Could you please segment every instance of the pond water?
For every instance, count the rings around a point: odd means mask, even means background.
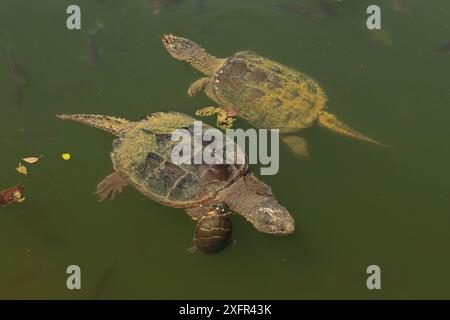
[[[0,298],[125,299],[307,299],[450,298],[449,276],[450,206],[450,125],[450,48],[450,2],[445,0],[364,1],[206,0],[165,1],[168,5],[162,7],[149,0],[75,1],[82,9],[82,29],[70,31],[66,28],[66,7],[75,2],[63,0],[4,0],[0,2],[0,147],[0,190],[22,183],[27,200],[0,209]],[[267,183],[296,220],[296,233],[284,238],[259,233],[241,217],[232,215],[236,244],[217,255],[189,254],[195,223],[180,209],[168,208],[151,201],[130,187],[112,202],[98,202],[94,194],[97,183],[113,171],[110,158],[113,136],[86,126],[57,120],[56,113],[87,113],[112,115],[134,120],[156,111],[179,111],[193,116],[196,109],[212,104],[202,93],[190,99],[186,88],[202,75],[187,64],[172,59],[161,44],[161,34],[172,33],[195,40],[214,56],[227,57],[236,52],[249,49],[310,75],[319,82],[329,96],[329,110],[353,128],[396,148],[390,150],[348,139],[314,125],[301,133],[310,146],[311,160],[297,160],[283,144],[280,150],[280,169],[277,175],[259,177]],[[381,6],[383,32],[373,33],[366,28],[366,9],[371,3]],[[77,264],[82,269],[82,290],[66,289],[66,267]],[[381,267],[382,290],[368,290],[366,268],[374,264]],[[29,168],[27,177],[14,170],[23,156],[45,156]],[[238,119],[235,126],[249,129],[250,124]],[[88,32],[101,25],[93,41]],[[70,161],[61,160],[61,153],[71,153]],[[213,126],[213,117],[202,119]]]

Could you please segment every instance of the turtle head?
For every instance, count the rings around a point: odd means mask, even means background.
[[[287,209],[280,205],[275,201],[271,200],[267,201],[263,201],[254,209],[254,213],[251,215],[251,219],[248,219],[258,231],[265,233],[282,236],[292,234],[295,229],[295,223],[293,218],[287,210]]]
[[[269,234],[282,236],[292,234],[295,229],[295,221],[287,209],[278,203],[269,186],[252,175],[248,174],[234,183],[228,188],[221,191],[218,195],[217,200],[225,202],[233,212],[242,216],[256,228],[260,232]]]
[[[219,215],[226,215],[230,211],[227,204],[224,202],[219,202],[214,208],[214,212]]]
[[[201,46],[194,42],[186,38],[180,37],[171,34],[167,35],[162,35],[162,42],[167,51],[169,52],[172,57],[178,60],[190,62],[200,53],[204,51]]]

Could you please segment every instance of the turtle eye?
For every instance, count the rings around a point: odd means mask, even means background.
[[[222,202],[218,204],[217,205],[215,209],[217,213],[222,214],[226,213],[228,210],[228,206],[224,203]]]

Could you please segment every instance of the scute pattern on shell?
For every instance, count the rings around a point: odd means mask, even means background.
[[[198,247],[201,252],[208,254],[212,254],[217,253],[221,251],[231,243],[232,231],[232,225],[231,221],[227,216],[214,214],[215,215],[207,215],[201,218],[196,227],[194,234],[194,245]]]
[[[230,185],[247,171],[247,164],[225,165],[192,164],[184,164],[176,165],[171,160],[171,151],[176,142],[171,142],[171,135],[175,129],[188,129],[192,137],[194,132],[193,128],[194,118],[181,114],[172,112],[170,113],[156,113],[138,122],[132,129],[125,133],[113,142],[113,151],[111,155],[114,168],[122,175],[124,179],[144,194],[156,201],[169,206],[183,208],[191,207],[215,197],[216,193]],[[212,127],[203,123],[203,131]]]
[[[295,132],[311,125],[316,118],[319,111],[324,109],[327,101],[327,97],[317,82],[308,76],[276,62],[260,56],[250,51],[237,53],[228,59],[219,71],[215,74],[214,85],[216,97],[226,106],[233,106],[241,117],[258,127],[270,129],[280,129],[280,132]]]

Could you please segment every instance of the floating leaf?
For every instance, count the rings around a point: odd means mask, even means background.
[[[33,164],[40,160],[43,156],[39,156],[41,157],[26,157],[21,160],[29,164]]]
[[[70,160],[71,156],[69,153],[65,153],[61,155],[62,157],[62,159],[67,160],[65,161]]]
[[[13,191],[12,197],[12,201],[18,202],[19,203],[24,201],[25,199],[25,197],[23,197],[21,192],[22,191],[18,190],[14,192]]]
[[[20,164],[19,165],[16,169],[17,172],[26,176],[28,174],[28,170],[27,169],[24,165]]]

